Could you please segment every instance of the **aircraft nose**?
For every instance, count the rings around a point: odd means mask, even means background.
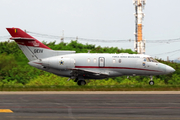
[[[171,73],[175,72],[175,69],[169,66],[166,66],[166,71],[167,73]]]

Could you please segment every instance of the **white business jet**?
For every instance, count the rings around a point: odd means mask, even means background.
[[[134,76],[139,75],[146,76],[150,76],[151,79],[149,83],[150,85],[154,85],[153,77],[151,76],[158,75],[162,75],[172,73],[176,70],[167,65],[160,63],[148,55],[140,54],[127,54],[125,53],[117,54],[87,53],[77,53],[74,51],[58,51],[52,50],[48,47],[43,44],[39,41],[20,29],[18,28],[7,28],[8,32],[10,33],[12,37],[10,39],[15,41],[28,59],[29,61],[29,65],[48,72],[58,75],[58,76],[69,77],[69,80],[74,78],[78,85],[85,85],[86,83],[85,79],[102,79],[112,77],[125,76]]]

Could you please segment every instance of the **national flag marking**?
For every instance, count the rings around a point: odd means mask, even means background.
[[[15,34],[17,31],[17,29],[15,29]]]
[[[9,109],[0,109],[0,113],[13,113],[13,111]]]

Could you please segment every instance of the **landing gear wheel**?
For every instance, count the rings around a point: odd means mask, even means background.
[[[154,81],[150,81],[149,84],[150,85],[154,85]]]
[[[76,83],[80,86],[82,86],[86,84],[86,81],[84,80],[80,80]]]

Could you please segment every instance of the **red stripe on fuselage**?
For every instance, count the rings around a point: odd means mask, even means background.
[[[150,71],[157,72],[161,72],[163,71],[152,70],[146,69],[136,68],[122,67],[106,67],[92,66],[75,66],[75,68],[95,68],[108,69],[124,69],[137,70]]]

